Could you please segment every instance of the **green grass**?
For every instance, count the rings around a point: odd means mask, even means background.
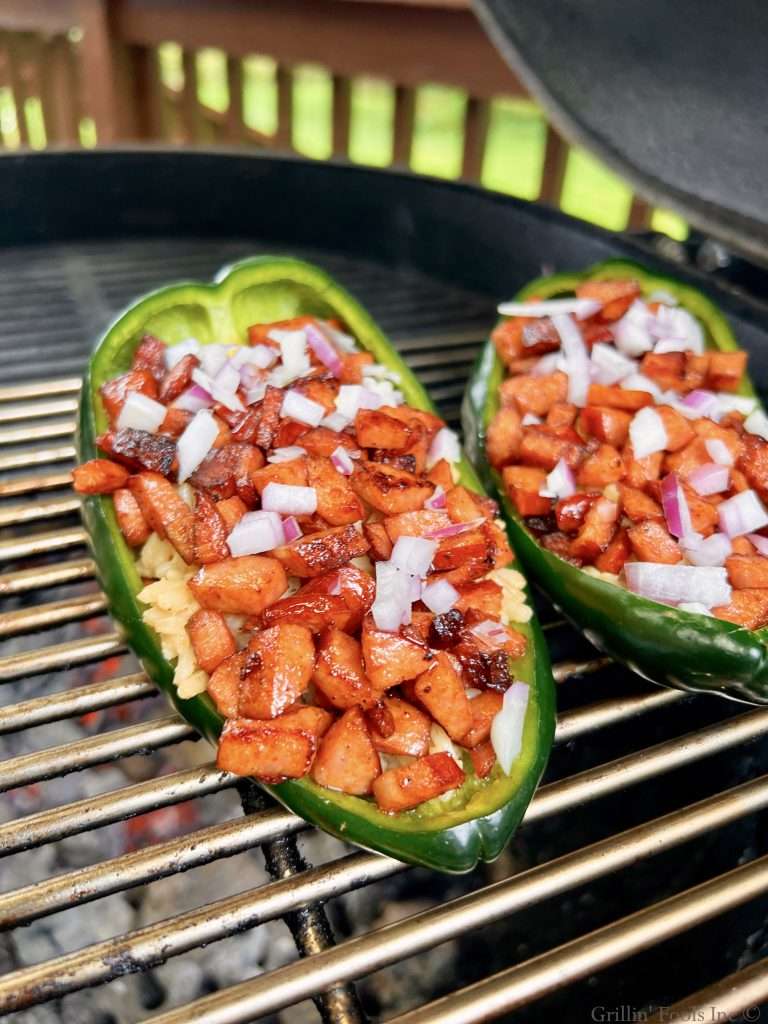
[[[524,99],[499,98],[492,103],[481,181],[485,187],[533,201],[538,197],[546,136],[546,121],[535,103]],[[458,89],[427,84],[418,89],[414,114],[414,130],[409,163],[414,171],[452,180],[460,176],[466,95]],[[629,187],[588,153],[573,148],[566,168],[561,205],[566,212],[617,231],[625,227],[631,199]],[[394,90],[386,82],[360,78],[352,83],[349,158],[356,163],[384,167],[393,163]],[[293,145],[297,151],[313,159],[327,159],[332,153],[332,81],[328,72],[314,64],[294,68],[292,85]],[[277,128],[276,62],[269,57],[255,56],[245,60],[243,108],[246,125],[262,134],[273,135]],[[197,55],[198,94],[203,103],[216,110],[225,111],[229,103],[225,54],[215,49],[202,49]],[[18,117],[9,88],[0,88],[0,141],[5,148],[19,147]],[[167,85],[180,90],[184,80],[180,47],[169,42],[160,48],[161,75]],[[23,113],[32,147],[43,148],[46,143],[44,122],[39,100],[27,99]],[[651,226],[676,238],[686,238],[687,226],[676,214],[656,209]],[[80,127],[80,143],[89,148],[97,143],[95,126],[91,118],[83,118]]]

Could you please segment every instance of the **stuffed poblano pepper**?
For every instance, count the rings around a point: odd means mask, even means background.
[[[502,316],[477,364],[464,400],[465,442],[487,485],[501,497],[514,547],[528,573],[591,641],[651,680],[683,689],[717,692],[739,700],[768,704],[768,420],[746,375],[747,354],[739,349],[726,319],[706,297],[690,287],[623,261],[611,261],[581,273],[556,275],[532,282],[514,301],[498,307]]]
[[[415,864],[458,873],[499,855],[522,817],[546,763],[554,731],[553,684],[545,647],[493,502],[485,497],[455,438],[431,407],[426,394],[358,303],[320,269],[290,258],[264,257],[239,263],[210,284],[180,284],[152,293],[127,310],[106,333],[91,359],[81,399],[76,487],[109,606],[150,677],[168,692],[182,715],[217,746],[220,768],[257,779],[288,808],[340,838]]]

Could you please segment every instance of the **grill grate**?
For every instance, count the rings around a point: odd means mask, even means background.
[[[156,700],[154,688],[136,668],[107,618],[67,480],[79,381],[48,376],[81,371],[90,338],[129,297],[170,277],[208,277],[220,264],[254,250],[254,244],[156,241],[3,251],[0,255],[1,303],[7,305],[23,286],[27,297],[0,338],[9,384],[0,390],[0,572],[3,700],[0,710],[1,790],[11,792],[0,825],[3,885],[0,901],[1,954],[9,969],[0,979],[0,1013],[61,1000],[62,1020],[102,1018],[66,1015],[73,993],[142,972],[217,940],[249,943],[257,925],[285,917],[303,958],[212,993],[183,992],[178,1007],[148,1018],[156,1024],[246,1022],[314,998],[324,1018],[338,1024],[365,1019],[352,983],[451,941],[463,957],[477,950],[470,970],[446,973],[417,1006],[391,1000],[384,1013],[399,1024],[483,1021],[530,1005],[533,1020],[540,1004],[584,1008],[611,995],[622,1004],[626,989],[608,972],[597,999],[577,983],[748,901],[761,922],[768,882],[767,850],[753,819],[768,805],[768,778],[759,743],[768,733],[768,713],[649,687],[594,655],[582,639],[542,608],[563,688],[556,749],[547,783],[539,791],[509,855],[461,880],[442,879],[369,853],[328,845],[294,815],[266,803],[258,790],[218,771],[193,731]],[[455,423],[463,380],[493,310],[488,298],[422,276],[308,251],[362,297]],[[160,889],[189,870],[189,887],[205,865],[240,856],[262,845],[272,880],[210,898],[205,888],[177,912],[100,937],[90,926],[66,949],[49,950],[30,964],[14,954],[14,928],[71,914],[97,921],[104,900],[143,887]],[[108,825],[145,821],[147,813],[226,800],[233,816],[142,842],[128,852],[112,849]],[[366,931],[355,925],[355,893],[368,888],[384,903],[411,883],[422,900],[413,914]],[[693,1004],[723,997],[732,1014],[768,995],[767,973],[758,964],[693,997]],[[66,861],[55,874],[44,854],[92,831],[95,839],[89,862]],[[645,999],[674,1001],[712,980],[705,972],[685,975],[675,989],[645,991]],[[191,753],[155,773],[156,751],[190,749]],[[486,956],[488,929],[506,926],[504,950]],[[321,864],[311,867],[298,851],[296,836],[320,852]],[[72,772],[96,781],[71,796]],[[322,904],[332,899],[328,912],[342,940],[335,946]],[[91,734],[81,724],[101,714],[112,715]],[[128,772],[117,786],[109,767],[118,761]],[[732,929],[741,956],[749,929]],[[247,814],[237,815],[232,798],[238,790]],[[719,974],[745,965],[735,955]],[[568,986],[568,1003],[556,1003],[556,993]],[[378,1006],[366,985],[363,1003]],[[56,340],[54,360],[49,335],[53,322]],[[347,906],[347,925],[335,908]]]

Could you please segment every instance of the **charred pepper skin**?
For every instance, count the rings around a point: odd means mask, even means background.
[[[768,628],[755,631],[719,619],[676,610],[641,597],[612,583],[595,578],[540,547],[504,492],[500,475],[489,465],[485,452],[486,431],[499,406],[499,388],[504,376],[503,366],[490,339],[481,353],[466,390],[462,410],[465,445],[487,489],[499,499],[512,545],[529,578],[537,583],[552,601],[594,645],[651,681],[669,687],[696,692],[707,692],[754,704],[768,704]],[[659,289],[671,294],[705,326],[709,348],[722,351],[739,350],[726,317],[703,294],[673,279],[653,274],[627,260],[606,261],[579,274],[561,274],[534,280],[517,295],[520,301],[534,295],[542,300],[572,293],[583,281],[625,277],[637,279],[645,296]],[[750,381],[743,382],[741,394],[756,396]]]
[[[291,258],[267,256],[246,260],[222,271],[212,284],[183,283],[153,292],[130,307],[107,331],[90,359],[79,407],[78,452],[81,462],[98,456],[95,439],[107,422],[99,395],[99,385],[129,368],[134,351],[143,334],[151,333],[172,344],[192,335],[203,341],[242,343],[249,324],[284,319],[302,314],[340,318],[373,358],[401,374],[404,397],[410,405],[433,411],[426,393],[364,309],[349,294],[319,268]],[[311,823],[347,841],[406,862],[450,873],[469,872],[479,861],[491,861],[501,853],[523,817],[546,764],[554,735],[555,696],[547,649],[535,619],[525,628],[530,644],[523,675],[532,688],[522,750],[511,776],[491,776],[488,782],[474,786],[471,778],[445,810],[386,815],[372,802],[321,788],[307,778],[264,787],[282,804]],[[165,692],[183,717],[211,742],[216,743],[224,721],[207,695],[181,701],[173,685],[173,668],[162,655],[157,635],[144,623],[137,595],[142,585],[135,568],[135,554],[125,543],[118,527],[112,502],[108,497],[83,496],[82,512],[99,574],[112,613],[150,678]],[[483,490],[466,458],[461,465],[461,482],[475,490]]]

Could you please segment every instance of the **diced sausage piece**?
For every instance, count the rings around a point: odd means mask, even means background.
[[[190,423],[194,417],[194,414],[185,410],[174,407],[169,407],[160,428],[160,432],[174,439],[178,439]]]
[[[176,399],[191,383],[193,370],[199,366],[199,360],[194,354],[188,354],[181,359],[164,375],[160,384],[159,393],[160,401],[167,404]]]
[[[684,390],[685,358],[684,353],[680,352],[662,353],[647,352],[643,357],[641,364],[641,372],[653,380],[664,390],[671,390],[680,391]]]
[[[522,333],[524,327],[532,322],[531,318],[513,317],[502,321],[492,330],[491,337],[497,352],[504,363],[509,367],[519,359],[523,353]]]
[[[307,459],[307,476],[308,486],[315,488],[317,499],[317,514],[332,526],[340,526],[350,524],[363,518],[364,512],[363,506],[351,486],[347,478],[338,472],[329,458],[312,456]]]
[[[402,421],[414,429],[417,424],[422,428],[430,440],[439,430],[445,426],[445,422],[438,416],[430,412],[416,409],[408,405],[382,406],[379,411]]]
[[[742,438],[737,430],[703,417],[692,422],[693,429],[697,435],[706,441],[713,439],[722,441],[726,446],[735,464],[741,455],[743,450]]]
[[[595,299],[603,304],[598,314],[601,320],[611,322],[621,318],[640,294],[640,287],[637,281],[630,279],[606,279],[586,281],[580,284],[576,290],[576,295],[580,298]]]
[[[309,455],[330,457],[339,446],[351,453],[359,454],[359,449],[353,437],[345,432],[337,432],[325,427],[320,426],[310,430],[301,436],[301,445]]]
[[[236,644],[232,633],[222,615],[218,612],[200,609],[188,621],[186,626],[199,668],[210,674],[227,658],[236,653]]]
[[[674,409],[668,406],[661,405],[655,408],[663,423],[667,436],[666,452],[675,452],[683,448],[691,442],[696,435],[689,421]]]
[[[486,440],[486,449],[489,461],[494,467],[500,467],[514,461],[517,457],[522,439],[522,424],[521,417],[516,408],[510,405],[500,409],[494,417],[488,428]]]
[[[627,530],[622,527],[617,530],[613,538],[605,550],[595,560],[594,565],[599,571],[609,573],[618,574],[628,559],[632,551],[628,536]]]
[[[176,457],[176,442],[171,438],[161,434],[152,434],[145,431],[126,428],[116,431],[111,431],[96,438],[96,444],[103,451],[122,464],[133,470],[143,469],[166,476],[171,473]]]
[[[299,731],[309,733],[319,740],[327,731],[334,721],[334,716],[326,709],[314,706],[298,703],[281,714],[267,722],[272,728],[288,731]]]
[[[456,485],[448,490],[446,494],[446,510],[451,521],[455,523],[471,522],[479,518],[492,519],[498,515],[498,507],[495,501],[485,498],[461,485]]]
[[[451,525],[451,520],[446,511],[434,511],[427,509],[414,512],[408,512],[384,518],[382,522],[391,544],[395,543],[401,536],[414,537],[425,537],[433,531]]]
[[[248,505],[252,507],[257,503],[257,493],[252,480],[254,473],[264,465],[264,459],[259,449],[252,445],[244,443],[231,443],[210,452],[190,478],[190,484],[194,487],[205,491],[221,501],[236,494]]]
[[[618,448],[622,447],[627,440],[629,428],[632,417],[630,413],[619,409],[602,406],[589,405],[582,410],[579,416],[579,424],[585,433],[589,436]]]
[[[244,666],[248,651],[242,650],[231,655],[219,664],[210,677],[206,691],[215,704],[218,711],[224,718],[236,718],[238,714],[238,705],[241,680],[241,672]]]
[[[386,812],[395,813],[413,808],[424,802],[461,786],[465,780],[465,774],[450,754],[445,751],[419,758],[410,764],[384,772],[373,782],[373,794],[380,809]]]
[[[492,770],[496,762],[496,755],[492,744],[489,739],[470,750],[470,757],[476,776],[481,779],[486,778]]]
[[[315,754],[317,741],[311,733],[303,731],[288,731],[275,726],[268,722],[252,721],[242,718],[234,718],[226,722],[219,741],[217,764],[222,771],[228,771],[241,776],[251,776],[265,782],[276,783],[289,778],[301,778],[310,770]]]
[[[663,521],[663,512],[660,504],[642,490],[622,483],[619,487],[619,497],[621,508],[624,514],[635,523],[647,520],[654,520]]]
[[[317,318],[310,315],[302,315],[283,320],[255,324],[248,326],[248,336],[249,344],[253,346],[261,344],[277,349],[277,344],[269,336],[273,330],[299,330],[310,324],[317,325]],[[337,321],[329,321],[335,326],[339,326]]]
[[[146,369],[136,369],[123,374],[103,384],[99,389],[101,398],[111,424],[115,424],[121,411],[128,394],[132,392],[141,393],[153,399],[157,399],[157,383],[151,372]]]
[[[626,473],[625,482],[632,487],[643,489],[651,482],[659,479],[664,458],[664,452],[656,452],[639,459],[635,458],[631,442],[627,442],[622,453]]]
[[[351,479],[352,488],[367,504],[387,515],[392,515],[421,509],[428,498],[433,494],[435,486],[423,478],[410,473],[385,464],[363,461],[356,467]]]
[[[768,559],[759,555],[746,555],[734,554],[727,558],[725,563],[731,585],[738,590],[747,589],[768,589]]]
[[[126,488],[116,490],[112,495],[118,525],[127,543],[132,547],[138,547],[144,544],[150,535],[150,528],[136,500],[130,490]]]
[[[364,352],[345,354],[341,359],[341,372],[339,378],[340,384],[361,384],[363,380],[363,366],[370,365],[373,361],[373,357],[370,353]]]
[[[616,483],[624,477],[625,471],[621,455],[617,449],[608,444],[601,444],[597,451],[587,457],[579,466],[576,475],[577,486],[583,487],[602,488],[611,483]]]
[[[600,553],[606,549],[614,534],[616,521],[618,517],[618,504],[603,497],[599,497],[586,514],[583,526],[570,545],[570,554],[586,562],[592,562]]]
[[[486,617],[499,620],[502,612],[502,588],[492,580],[480,580],[482,581],[464,583],[456,588],[459,594],[459,598],[454,608],[461,612],[465,612],[470,608],[482,613]]]
[[[490,563],[492,569],[504,568],[514,561],[514,556],[505,531],[495,522],[487,521],[481,528],[486,538],[488,545],[488,550],[484,559]]]
[[[718,523],[718,515],[716,506],[713,502],[714,496],[709,500],[702,498],[687,484],[683,482],[682,487],[690,514],[693,530],[707,536],[713,532]]]
[[[424,756],[428,751],[430,742],[431,722],[429,717],[413,705],[399,698],[386,696],[382,700],[392,718],[395,727],[386,737],[373,726],[370,730],[374,745],[379,752],[396,755]]]
[[[751,434],[745,434],[743,441],[743,452],[737,464],[738,469],[744,474],[751,486],[762,492],[764,497],[768,492],[768,443],[761,437]]]
[[[269,606],[275,603],[285,591],[287,586],[287,576],[281,564],[273,558],[257,555],[249,555],[237,558],[229,558],[213,564],[202,566],[189,582],[189,586],[201,607],[227,614],[259,615]]]
[[[500,386],[500,396],[503,407],[516,403],[520,413],[530,413],[541,417],[546,416],[553,405],[567,401],[568,381],[567,375],[559,371],[550,375],[523,375],[506,379]]]
[[[288,544],[274,549],[273,556],[283,564],[290,575],[302,577],[311,577],[318,576],[347,563],[353,558],[363,555],[368,551],[369,543],[363,535],[353,524],[322,531],[304,536]]]
[[[230,412],[223,407],[215,407],[214,412],[213,419],[218,431],[217,437],[214,440],[212,448],[217,449],[224,447],[232,442],[232,436],[230,427],[222,415],[218,414],[223,411],[233,418],[240,414]]]
[[[362,649],[366,674],[375,690],[385,690],[406,680],[413,679],[430,667],[433,657],[426,644],[417,642],[400,634],[378,630],[371,616],[366,616],[363,624],[362,641]]]
[[[711,352],[697,354],[688,350],[684,355],[684,361],[683,384],[680,388],[681,393],[686,393],[704,386],[708,371]]]
[[[666,529],[664,525],[657,521],[647,520],[632,527],[627,531],[629,540],[636,557],[642,561],[667,564],[675,564],[681,560],[682,556],[679,546]]]
[[[232,497],[216,503],[216,509],[224,522],[227,534],[231,533],[234,528],[248,510],[246,505],[238,495]]]
[[[299,699],[307,688],[312,677],[315,661],[315,652],[312,634],[307,628],[296,624],[282,623],[264,630],[257,634],[250,643],[242,672],[239,699],[239,714],[244,717],[262,719],[274,718],[287,709]]]
[[[135,351],[132,362],[132,369],[149,371],[158,383],[162,380],[166,371],[165,355],[167,346],[159,339],[150,334],[145,334]]]
[[[562,458],[570,468],[575,468],[581,461],[584,451],[579,438],[574,432],[564,431],[556,432],[545,426],[532,426],[523,428],[523,438],[520,445],[519,458],[522,463],[551,471]],[[560,435],[573,433],[573,437]]]
[[[271,482],[294,486],[307,486],[307,460],[304,456],[284,462],[268,464],[252,473],[251,479],[259,494],[263,494],[265,487]]]
[[[551,499],[540,496],[539,491],[544,487],[547,475],[545,471],[536,467],[513,466],[502,469],[502,476],[506,491],[521,517],[545,515],[551,510]]]
[[[442,487],[446,491],[453,486],[453,476],[450,464],[445,459],[441,459],[432,467],[426,475],[431,482]]]
[[[357,705],[368,707],[374,704],[376,700],[372,687],[363,670],[361,646],[357,640],[341,630],[330,627],[320,635],[317,651],[317,659],[314,672],[314,683],[334,707],[345,709]]]
[[[572,427],[576,420],[579,410],[577,406],[573,404],[565,402],[566,403],[555,403],[550,409],[546,418],[546,425],[556,430]]]
[[[732,591],[730,604],[713,608],[712,613],[716,618],[735,623],[749,629],[760,629],[768,624],[768,589],[743,589]]]
[[[304,625],[316,634],[328,626],[351,632],[358,628],[374,600],[375,585],[371,576],[351,564],[312,579],[293,595],[284,598],[265,610],[262,616],[263,625],[268,626],[278,622],[294,622]]]
[[[620,387],[595,384],[590,384],[587,400],[589,406],[606,406],[610,408],[634,412],[645,406],[653,405],[653,396],[648,392],[640,390],[626,389]]]
[[[755,546],[744,536],[732,538],[731,543],[732,553],[736,555],[754,555],[756,552]]]
[[[531,319],[523,326],[522,335],[523,351],[527,354],[539,356],[556,350],[560,347],[561,341],[560,335],[549,317]]]
[[[433,558],[433,571],[440,572],[454,569],[473,560],[486,561],[489,554],[489,545],[486,534],[479,528],[442,540]]]
[[[374,732],[385,737],[391,736],[395,730],[395,722],[391,712],[382,699],[378,698],[370,707],[364,709],[366,722],[372,737]]]
[[[380,449],[391,451],[403,451],[408,447],[411,440],[411,432],[405,423],[378,410],[362,409],[356,414],[354,427],[358,445],[363,448]]]
[[[578,492],[567,498],[560,499],[555,506],[555,516],[558,529],[565,533],[577,533],[582,526],[587,513],[599,496],[598,494],[582,493]]]
[[[715,391],[724,391],[733,392],[737,391],[746,370],[748,355],[744,350],[732,352],[709,352],[709,362],[707,378],[707,387]]]
[[[253,440],[256,445],[265,450],[271,448],[280,423],[280,412],[284,396],[282,389],[268,385],[261,403],[259,422],[255,432]]]
[[[457,741],[464,747],[473,748],[489,739],[493,718],[501,711],[503,700],[503,694],[490,690],[486,690],[469,701],[472,717],[472,723],[470,729]]]
[[[119,489],[124,488],[129,476],[129,471],[124,467],[110,460],[97,458],[88,461],[76,467],[72,473],[74,490],[79,493],[90,494],[102,494],[111,493]]]
[[[137,502],[148,525],[163,538],[167,538],[185,562],[191,565],[194,561],[194,516],[192,511],[180,496],[174,486],[162,475],[152,472],[142,472],[130,478],[128,482],[130,490]]]
[[[559,531],[545,533],[538,536],[538,542],[541,546],[559,557],[576,565],[581,566],[583,560],[572,554],[571,549],[571,544],[572,538],[568,535]]]
[[[696,437],[691,442],[677,452],[667,455],[664,461],[664,469],[668,472],[674,472],[683,479],[687,478],[693,471],[701,466],[713,461],[706,448],[704,439]]]
[[[430,668],[416,679],[414,691],[419,701],[445,730],[452,740],[459,741],[471,728],[473,720],[472,712],[460,674],[455,668],[449,655],[444,652],[439,652]]]
[[[220,561],[230,556],[227,538],[230,532],[215,503],[204,492],[196,492],[195,499],[193,538],[195,563],[202,565]]]
[[[370,793],[373,783],[381,773],[380,759],[372,740],[363,715],[359,708],[353,707],[346,711],[338,721],[333,724],[323,738],[312,769],[312,779],[321,786],[354,795],[362,796]]]
[[[387,561],[391,556],[393,545],[385,526],[383,522],[366,522],[363,527],[364,534],[370,545],[369,556],[376,561]],[[411,515],[410,512],[405,515]]]
[[[372,462],[382,463],[414,474],[421,471],[417,469],[417,461],[414,455],[405,453],[399,454],[380,449],[371,449],[369,453],[369,460]]]

